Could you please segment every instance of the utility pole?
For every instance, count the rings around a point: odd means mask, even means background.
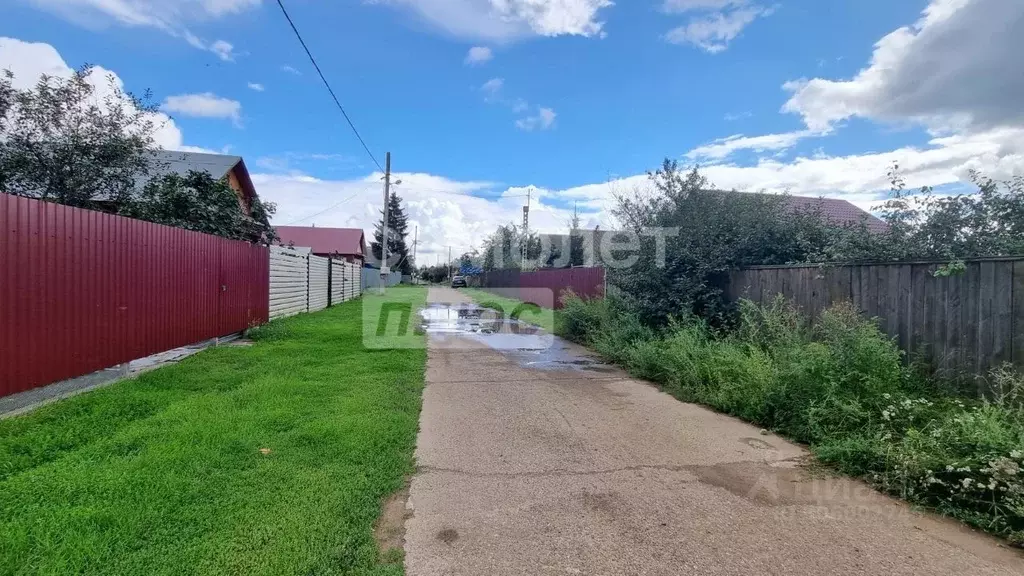
[[[414,237],[413,250],[412,265],[415,266],[417,265],[416,255],[417,251],[418,237],[418,224],[415,228]],[[416,272],[416,268],[413,268],[413,274],[417,273]]]
[[[391,153],[387,151],[386,156],[385,182],[384,189],[384,201],[382,239],[382,257],[380,273],[381,284],[380,289],[381,294],[385,293],[386,282],[390,272],[388,265],[387,266],[390,235],[389,222],[390,186],[391,160]]]
[[[523,209],[523,234],[524,238],[522,250],[521,269],[525,270],[528,258],[529,240],[529,212],[532,201],[532,187],[528,189],[528,203]]]
[[[452,276],[452,249],[450,245],[449,247],[448,272],[448,279],[450,283]]]

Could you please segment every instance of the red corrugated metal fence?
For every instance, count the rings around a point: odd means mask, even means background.
[[[562,307],[561,298],[566,289],[585,299],[604,297],[605,269],[598,267],[579,267],[563,269],[546,269],[529,272],[521,272],[517,270],[500,270],[484,273],[481,280],[484,288],[499,290],[504,293],[511,289],[517,289],[519,299],[530,300],[541,305],[558,309]],[[549,291],[547,297],[543,296],[545,291]]]
[[[269,249],[208,235],[87,210],[0,194],[0,397],[73,377],[167,350],[240,331],[268,321]]]

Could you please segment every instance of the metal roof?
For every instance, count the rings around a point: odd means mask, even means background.
[[[243,160],[240,156],[178,151],[159,150],[152,152],[154,159],[151,169],[150,177],[167,175],[173,173],[185,176],[189,171],[208,172],[215,179],[223,178],[236,166]]]
[[[286,245],[290,243],[297,247],[311,247],[314,254],[336,254],[344,256],[355,256],[365,258],[365,237],[363,229],[284,226],[275,227],[281,244]]]

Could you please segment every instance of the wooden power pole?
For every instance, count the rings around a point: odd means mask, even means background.
[[[386,156],[385,173],[383,222],[382,235],[382,256],[380,272],[380,281],[381,279],[380,291],[383,295],[386,285],[390,272],[387,264],[390,238],[389,221],[390,189],[391,157],[391,153],[387,151]]]

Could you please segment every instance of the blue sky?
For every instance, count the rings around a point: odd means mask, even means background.
[[[994,72],[1024,28],[1024,9],[1014,0],[811,1],[705,0],[415,0],[341,1],[285,0],[285,4],[369,146],[380,161],[389,149],[427,253],[471,247],[498,223],[517,218],[524,186],[536,186],[536,226],[553,230],[563,226],[569,209],[578,202],[589,223],[611,226],[611,194],[644,185],[642,175],[666,157],[703,165],[718,186],[846,197],[864,207],[884,191],[885,172],[893,160],[906,165],[909,184],[959,190],[970,166],[1001,177],[1021,172],[1020,117],[1011,103],[1024,101],[1021,84]],[[88,62],[112,72],[133,92],[151,89],[177,131],[164,146],[225,151],[245,157],[262,195],[280,204],[278,223],[371,226],[379,176],[333,104],[273,0],[182,0],[169,6],[154,0],[10,0],[0,5],[0,67],[17,65],[22,76]],[[967,80],[980,92],[948,96]]]

